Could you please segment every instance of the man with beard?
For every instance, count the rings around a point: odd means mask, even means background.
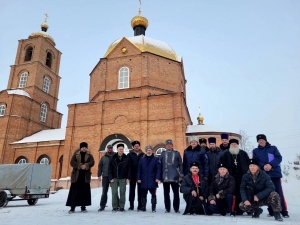
[[[129,190],[129,198],[130,206],[128,210],[134,210],[134,204],[136,189],[136,185],[137,187],[137,196],[138,204],[137,209],[138,211],[141,210],[141,190],[139,182],[137,185],[137,178],[136,180],[137,174],[137,170],[140,159],[144,156],[144,154],[140,148],[140,142],[138,141],[134,141],[130,144],[132,144],[133,150],[128,153],[127,156],[128,156],[131,169],[131,174]]]
[[[229,145],[229,134],[225,133],[223,133],[222,132],[221,137],[222,144],[220,144],[220,148],[223,152],[224,151],[228,150],[230,146]]]
[[[66,205],[71,207],[69,214],[74,213],[76,206],[81,206],[81,212],[87,212],[86,207],[87,206],[91,205],[91,190],[90,186],[91,176],[91,169],[94,165],[94,159],[92,155],[88,150],[88,145],[86,142],[82,142],[79,149],[74,154],[71,159],[70,164],[73,168],[71,176],[71,184]]]
[[[209,148],[207,146],[207,140],[205,138],[201,138],[199,139],[199,143],[202,149],[203,147],[207,153],[209,150]]]
[[[190,164],[193,162],[197,162],[199,165],[200,172],[203,177],[207,180],[209,176],[209,169],[208,158],[204,149],[200,147],[200,145],[198,143],[198,137],[196,136],[191,136],[193,137],[189,137],[190,145],[187,149],[184,150],[183,159],[183,171],[184,175],[188,175],[190,172]]]
[[[207,152],[207,156],[209,160],[209,170],[210,172],[208,182],[209,186],[211,183],[211,181],[215,176],[218,172],[218,164],[220,163],[222,155],[221,149],[217,147],[216,146],[216,138],[214,137],[210,137],[209,139],[208,137],[209,147],[209,151]]]
[[[247,173],[249,166],[248,168],[249,162],[249,157],[247,153],[239,148],[239,141],[236,139],[231,139],[229,142],[230,147],[229,150],[224,152],[221,159],[221,162],[225,163],[228,167],[228,171],[230,175],[232,175],[235,179],[235,195],[236,199],[235,204],[235,214],[238,215],[242,215],[243,211],[239,208],[239,202],[241,202],[240,187],[243,175]]]
[[[257,158],[259,160],[259,164],[260,168],[264,171],[270,176],[273,183],[274,183],[276,192],[279,194],[281,201],[281,205],[282,209],[281,213],[283,217],[288,218],[289,216],[287,209],[287,204],[285,200],[281,183],[281,180],[282,176],[280,164],[282,160],[282,157],[279,151],[276,146],[272,146],[268,141],[267,143],[267,137],[263,134],[259,134],[260,135],[257,135],[258,148],[253,149],[253,158]],[[267,216],[274,216],[273,211],[271,207],[269,207],[268,210],[269,211],[269,215]]]
[[[109,182],[108,173],[109,163],[111,158],[114,154],[112,145],[108,145],[107,148],[106,154],[102,156],[100,161],[98,165],[98,180],[101,182],[102,179],[102,192],[100,204],[100,208],[98,211],[100,212],[104,210],[107,202],[107,194],[109,186]]]
[[[147,196],[148,190],[151,194],[151,195],[152,212],[156,212],[156,205],[157,201],[156,194],[156,188],[157,188],[161,178],[161,164],[158,157],[155,157],[152,151],[153,150],[152,146],[146,146],[145,151],[146,149],[146,155],[143,156],[140,161],[138,166],[137,175],[137,181],[140,185],[142,194],[142,200],[141,198],[142,205],[141,209],[146,212]]]
[[[108,173],[109,179],[111,184],[112,196],[112,202],[113,212],[117,212],[118,208],[118,206],[120,206],[120,210],[121,212],[125,212],[124,208],[126,199],[125,195],[126,191],[126,184],[129,184],[130,174],[130,167],[128,158],[124,153],[124,144],[121,143],[117,145],[117,153],[112,156],[110,161]],[[118,188],[119,189],[120,197],[118,194]]]

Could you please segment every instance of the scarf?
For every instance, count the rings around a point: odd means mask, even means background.
[[[192,174],[192,178],[197,188],[198,187],[199,187],[200,182],[199,177],[199,176],[197,173],[196,175]]]

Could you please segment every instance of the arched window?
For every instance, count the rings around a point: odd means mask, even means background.
[[[0,116],[4,116],[5,114],[6,106],[4,105],[0,105]]]
[[[41,106],[40,119],[41,122],[46,122],[47,110],[47,106],[44,102]]]
[[[15,164],[21,164],[29,162],[28,161],[26,157],[22,156],[18,157],[15,161]]]
[[[19,86],[19,88],[23,88],[26,87],[27,80],[28,74],[27,72],[23,72],[20,77]]]
[[[51,68],[52,60],[52,55],[49,51],[47,54],[46,61],[46,65]]]
[[[26,51],[25,57],[24,61],[31,61],[33,53],[33,46],[32,48],[31,46],[27,48]]]
[[[42,155],[38,158],[37,163],[42,164],[44,164],[49,165],[50,163],[50,159],[48,155]]]
[[[50,85],[50,79],[47,77],[44,78],[43,90],[44,92],[49,93]]]
[[[158,148],[156,151],[156,155],[161,155],[162,152],[167,150],[164,148]]]
[[[119,71],[119,76],[118,89],[122,89],[129,88],[129,68],[127,67],[122,67]]]

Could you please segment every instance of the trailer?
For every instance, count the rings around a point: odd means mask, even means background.
[[[40,198],[49,198],[51,183],[52,167],[51,165],[32,163],[26,163],[22,164],[4,164],[0,165],[0,207],[5,207],[9,201],[14,201],[27,200],[29,205],[35,205]]]

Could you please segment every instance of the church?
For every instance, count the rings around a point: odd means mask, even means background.
[[[92,177],[97,177],[97,164],[105,150],[107,145],[113,145],[115,151],[117,143],[124,143],[126,152],[131,150],[131,141],[140,140],[142,149],[147,145],[152,145],[156,154],[164,150],[164,141],[171,138],[174,142],[174,148],[181,152],[188,146],[188,136],[196,135],[200,138],[215,136],[220,145],[220,134],[224,132],[203,124],[203,118],[199,112],[198,125],[193,125],[186,102],[186,77],[184,71],[183,61],[167,43],[146,36],[146,31],[148,27],[148,20],[140,13],[131,20],[134,37],[123,37],[111,43],[104,55],[90,72],[89,102],[68,105],[67,123],[66,128],[61,128],[62,114],[57,111],[58,96],[61,78],[59,72],[61,53],[56,47],[54,39],[47,33],[48,25],[46,21],[41,26],[41,31],[34,32],[26,39],[19,40],[15,63],[11,67],[7,89],[0,92],[0,164],[23,163],[42,163],[52,165],[52,171],[53,187],[59,187],[68,188],[69,177],[72,170],[69,163],[72,156],[79,147],[79,143],[85,141],[94,157],[96,164],[92,169]],[[226,132],[231,137],[240,139],[240,135],[232,132]],[[99,185],[95,178],[92,187]]]

